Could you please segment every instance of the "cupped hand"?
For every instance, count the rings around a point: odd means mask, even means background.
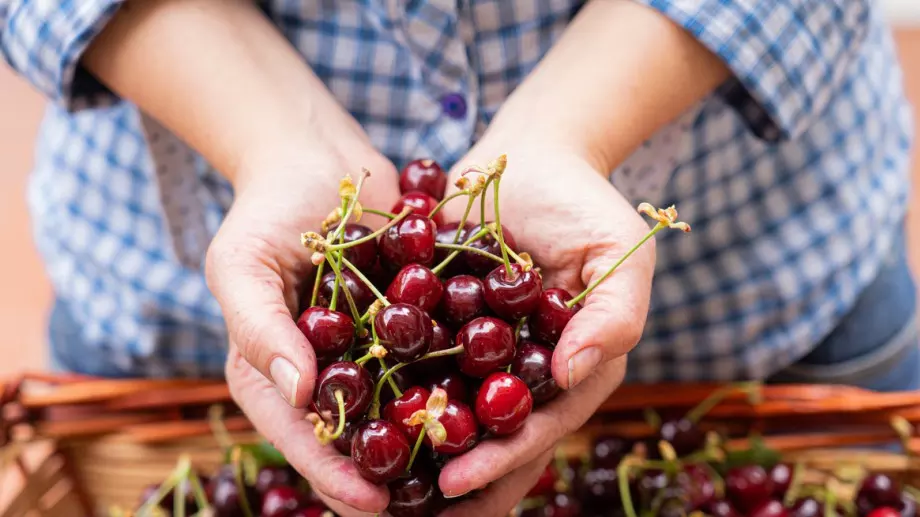
[[[311,484],[338,514],[345,516],[382,511],[388,503],[387,491],[362,479],[350,460],[331,447],[324,447],[314,438],[313,425],[304,419],[317,374],[315,356],[310,344],[295,324],[301,293],[313,278],[310,251],[301,246],[300,233],[319,229],[326,216],[339,205],[339,182],[347,173],[357,180],[363,167],[372,172],[360,197],[365,206],[389,208],[399,198],[396,168],[374,152],[342,154],[302,151],[297,159],[274,158],[253,164],[243,180],[236,182],[235,202],[209,249],[206,266],[208,284],[222,308],[231,341],[225,374],[233,397],[262,435],[271,442]],[[379,227],[386,221],[367,214],[360,223]]]
[[[648,241],[583,300],[584,306],[570,321],[554,350],[552,368],[554,379],[565,391],[554,401],[534,411],[520,431],[506,438],[487,441],[447,464],[438,480],[444,494],[457,496],[493,484],[468,501],[449,509],[445,515],[453,517],[472,515],[479,517],[504,515],[525,495],[549,460],[547,453],[566,434],[580,427],[621,383],[625,373],[626,353],[637,344],[646,321],[655,261],[654,242]],[[561,287],[574,296],[599,279],[649,232],[651,227],[588,160],[569,150],[547,146],[499,148],[483,143],[451,173],[456,177],[470,165],[485,165],[501,154],[507,154],[507,166],[500,183],[500,215],[502,225],[511,231],[520,251],[527,251],[540,268],[545,287]],[[463,202],[450,206],[450,219],[460,219]],[[490,203],[486,217],[494,220]],[[487,196],[495,195],[490,187]]]

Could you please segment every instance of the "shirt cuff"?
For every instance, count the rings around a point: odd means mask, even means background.
[[[846,79],[849,66],[858,56],[869,26],[871,4],[870,0],[855,0],[843,2],[815,2],[811,0],[776,0],[767,2],[755,0],[634,0],[657,10],[688,31],[728,66],[735,77],[717,91],[739,114],[758,137],[772,142],[794,138],[803,133],[822,113]]]
[[[14,0],[5,11],[0,11],[0,50],[11,67],[24,77],[49,99],[70,111],[110,104],[118,101],[117,97],[94,78],[79,64],[86,49],[113,16],[124,0],[64,0],[56,1],[28,0]]]

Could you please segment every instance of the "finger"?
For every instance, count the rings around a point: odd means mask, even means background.
[[[624,355],[636,345],[641,337],[648,313],[652,278],[654,271],[654,246],[650,241],[640,248],[610,276],[604,280],[603,276],[623,255],[626,250],[617,250],[607,247],[588,252],[583,270],[583,282],[589,286],[603,279],[583,302],[583,306],[568,323],[554,351],[552,367],[553,376],[559,386],[569,390],[584,380],[601,364]]]
[[[231,341],[237,344],[240,353],[252,366],[273,383],[288,403],[294,407],[304,407],[311,395],[316,374],[315,355],[307,339],[297,327],[284,294],[285,287],[280,266],[260,257],[271,257],[273,252],[268,245],[263,243],[264,249],[259,250],[260,242],[256,239],[236,239],[232,236],[218,236],[208,251],[206,267],[208,285],[221,306]]]
[[[543,451],[536,459],[514,471],[474,497],[448,509],[441,513],[441,517],[503,517],[509,515],[510,511],[517,505],[536,482],[552,458],[552,450]]]
[[[605,364],[575,389],[563,393],[550,403],[529,415],[521,429],[509,437],[492,439],[480,443],[472,450],[450,461],[440,473],[439,484],[444,495],[456,497],[483,487],[531,461],[539,454],[551,447],[561,438],[582,425],[609,396],[622,380],[625,370],[626,359],[625,357]]]
[[[226,369],[226,375],[233,398],[255,426],[257,431],[281,451],[290,464],[307,479],[315,490],[354,509],[372,513],[380,512],[387,506],[389,496],[385,487],[379,487],[362,478],[350,458],[341,455],[333,447],[323,446],[314,438],[312,425],[305,419],[305,411],[291,408],[278,396],[271,383],[254,370],[240,354],[236,346],[231,346]]]

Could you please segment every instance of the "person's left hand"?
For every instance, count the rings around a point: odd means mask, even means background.
[[[620,384],[625,374],[626,354],[639,340],[646,320],[655,261],[654,243],[649,241],[585,298],[583,308],[572,318],[553,352],[553,375],[559,385],[565,389],[554,401],[533,411],[519,431],[509,437],[485,441],[471,451],[449,462],[438,480],[443,493],[454,497],[489,486],[441,515],[449,516],[504,517],[525,495],[550,460],[552,449],[563,436],[581,427]],[[452,174],[454,178],[470,165],[486,165],[501,154],[507,154],[508,165],[500,184],[500,213],[502,225],[512,233],[520,251],[529,252],[542,273],[545,287],[561,287],[574,296],[603,274],[650,231],[650,227],[595,166],[571,150],[544,145],[526,145],[503,149],[482,141]],[[448,205],[448,220],[459,220],[465,202]],[[487,192],[490,200],[494,194],[491,186]],[[477,209],[470,217],[478,221]],[[490,202],[487,217],[493,213]]]

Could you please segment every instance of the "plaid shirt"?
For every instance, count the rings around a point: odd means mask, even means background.
[[[610,176],[614,184],[633,200],[676,205],[695,230],[691,237],[667,233],[659,239],[658,268],[645,338],[632,355],[629,377],[635,381],[761,378],[799,359],[834,328],[875,274],[892,245],[905,213],[912,123],[890,34],[875,3],[868,0],[637,0],[657,10],[688,30],[729,65],[734,78],[679,120],[660,131]],[[202,272],[204,252],[233,199],[230,186],[191,149],[131,105],[101,87],[79,65],[80,55],[120,6],[121,0],[13,0],[0,7],[0,49],[6,60],[51,100],[40,133],[29,199],[38,243],[59,300],[51,336],[53,354],[64,368],[104,375],[221,375],[227,338],[219,308],[206,287]],[[272,0],[263,5],[265,12],[361,124],[378,147],[399,166],[415,157],[430,157],[450,166],[463,156],[507,98],[563,32],[581,4],[572,0],[492,0],[400,2],[393,0],[312,1]]]

